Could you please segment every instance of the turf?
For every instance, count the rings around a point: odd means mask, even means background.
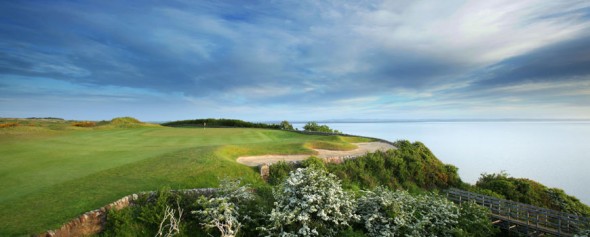
[[[0,129],[0,206],[0,236],[7,236],[32,234],[55,228],[82,213],[100,207],[125,195],[141,191],[155,190],[164,186],[174,189],[216,186],[219,176],[240,177],[253,184],[263,184],[256,170],[237,163],[235,159],[241,155],[276,154],[310,154],[314,153],[305,144],[329,143],[335,147],[345,148],[352,146],[339,137],[306,135],[276,130],[228,128],[172,128],[155,126],[128,128],[113,127],[101,128],[70,128],[65,124],[54,129],[26,126]]]

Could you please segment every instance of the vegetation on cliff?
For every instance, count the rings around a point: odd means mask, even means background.
[[[524,178],[517,178],[511,177],[505,172],[494,174],[483,174],[477,182],[475,187],[481,190],[487,190],[496,194],[506,199],[537,206],[579,215],[590,216],[590,207],[584,204],[577,198],[566,194],[563,190],[556,188],[551,188],[532,180]]]
[[[353,159],[348,159],[340,164],[324,164],[325,168],[342,180],[344,186],[353,189],[372,189],[378,186],[385,186],[392,189],[398,189],[415,190],[422,189],[427,190],[438,189],[442,189],[450,187],[460,187],[462,182],[457,173],[458,169],[451,165],[444,164],[434,156],[430,150],[423,144],[419,142],[412,143],[404,140],[393,143],[397,149],[384,152],[378,152],[372,153]],[[299,167],[306,166],[307,161],[299,164],[291,164],[279,163],[275,164],[270,167],[270,182],[279,182],[287,176],[285,175]],[[322,163],[321,160],[316,162]]]
[[[180,216],[176,222],[178,232],[170,231],[181,236],[301,236],[367,236],[371,237],[392,236],[492,236],[495,232],[488,218],[488,210],[471,203],[457,205],[436,194],[413,194],[403,191],[392,191],[384,187],[358,192],[353,192],[343,188],[338,178],[321,167],[311,164],[306,168],[299,168],[290,172],[284,181],[271,188],[263,186],[249,190],[245,188],[226,184],[235,182],[221,182],[220,191],[212,196],[204,197],[163,195],[141,200],[138,204],[122,210],[110,212],[107,218],[108,224],[103,236],[130,236],[140,232],[144,235],[154,235],[166,220],[161,214],[170,206],[196,214],[187,216]]]

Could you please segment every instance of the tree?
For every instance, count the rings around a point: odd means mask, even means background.
[[[294,130],[293,126],[289,122],[285,120],[286,121],[282,121],[280,124],[280,128],[283,130]]]
[[[357,217],[354,213],[355,202],[352,196],[344,191],[339,182],[335,176],[313,166],[306,168],[300,168],[295,171],[290,173],[290,175],[278,189],[273,190],[273,195],[276,199],[275,206],[270,215],[271,226],[267,230],[271,236],[334,236],[338,231],[349,225],[349,221],[357,219]]]
[[[326,125],[320,125],[315,122],[309,122],[303,127],[304,129],[304,131],[319,132],[328,133],[341,133],[340,131],[331,129]]]
[[[232,237],[236,236],[240,229],[242,221],[248,218],[247,216],[241,216],[239,206],[242,202],[253,199],[253,195],[248,190],[248,186],[240,186],[240,180],[222,180],[216,197],[208,199],[202,196],[197,200],[197,205],[201,207],[200,210],[192,211],[192,213],[202,217],[202,225],[208,230],[216,228],[220,233],[222,237]]]

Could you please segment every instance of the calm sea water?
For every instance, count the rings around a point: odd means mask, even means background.
[[[540,182],[550,187],[556,187],[564,190],[569,194],[577,197],[586,204],[590,204],[590,122],[401,122],[397,123],[326,123],[332,128],[337,129],[346,133],[380,138],[392,141],[403,139],[413,141],[422,141],[442,162],[458,166],[461,178],[466,182],[475,183],[482,173],[489,173],[505,171],[514,177],[529,178]],[[300,129],[304,124],[293,124]]]

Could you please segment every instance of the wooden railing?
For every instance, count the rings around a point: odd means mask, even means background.
[[[461,203],[469,201],[473,201],[477,204],[488,208],[491,212],[491,216],[492,222],[502,228],[528,235],[543,235],[566,236],[573,236],[583,230],[590,228],[590,218],[557,211],[493,197],[457,189],[449,189],[445,191],[446,197],[450,200],[457,203]]]

